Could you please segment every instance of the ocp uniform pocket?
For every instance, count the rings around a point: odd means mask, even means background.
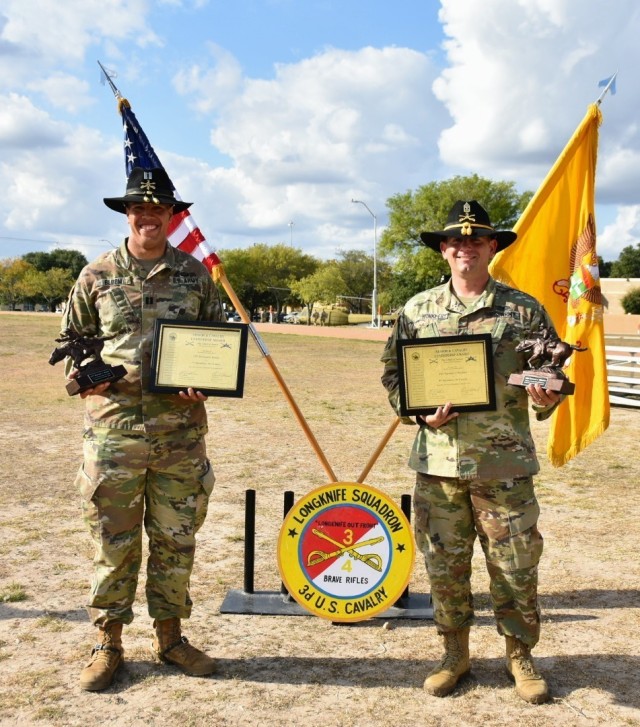
[[[100,530],[100,518],[99,509],[95,495],[99,485],[88,475],[82,465],[79,469],[75,479],[75,483],[80,493],[83,520],[93,535],[96,536]]]
[[[417,480],[414,492],[414,529],[416,544],[419,550],[426,556],[428,552],[435,552],[430,531],[430,503],[424,491],[428,488],[427,480],[427,476],[419,474]]]
[[[515,345],[524,338],[525,332],[520,322],[509,318],[501,318],[496,321],[495,327],[491,330],[494,359],[494,370],[498,373],[507,377],[512,373],[522,369],[523,365],[522,355],[515,352]]]
[[[206,469],[199,479],[200,483],[200,487],[196,497],[195,515],[194,524],[194,532],[197,532],[203,524],[207,516],[209,500],[213,490],[216,479],[208,458],[206,461]]]
[[[139,317],[124,290],[119,287],[112,287],[97,299],[100,313],[100,322],[103,334],[107,336],[113,336],[138,330],[140,326],[140,322]]]
[[[516,511],[509,514],[509,528],[511,555],[511,570],[516,570],[534,567],[538,565],[543,551],[543,538],[538,530],[537,525],[540,510],[537,500],[534,498]]]

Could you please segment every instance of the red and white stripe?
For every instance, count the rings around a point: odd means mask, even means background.
[[[221,262],[213,249],[209,244],[188,210],[173,215],[170,223],[168,233],[169,242],[175,247],[193,256],[204,263],[210,272]]]

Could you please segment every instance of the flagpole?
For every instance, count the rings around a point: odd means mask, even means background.
[[[107,71],[100,61],[97,62],[101,69],[104,77],[109,84],[114,95],[119,101],[123,97],[113,82],[111,76],[107,72]]]
[[[358,478],[357,482],[362,484],[380,455],[388,443],[399,424],[401,420],[400,417],[396,417],[383,436],[383,437]]]
[[[616,71],[610,79],[604,89],[595,103],[598,105],[600,105],[603,99],[606,94],[610,89],[616,78],[618,71]]]
[[[212,270],[212,276],[214,280],[222,285],[243,322],[249,325],[249,330],[265,361],[270,369],[295,416],[323,467],[331,482],[336,482],[337,478],[297,404],[281,374],[267,349],[266,345],[251,321],[248,314],[231,285],[224,271],[224,267],[220,261]]]
[[[277,367],[270,355],[264,342],[253,325],[244,307],[232,287],[227,277],[222,264],[217,255],[214,255],[215,261],[211,269],[211,276],[214,281],[222,285],[243,322],[249,325],[250,332],[263,357],[273,374],[288,403],[331,482],[336,482],[337,478],[321,448],[293,397]],[[122,115],[122,107],[130,108],[129,102],[124,98],[115,85],[102,64],[97,61],[118,102],[118,110]]]

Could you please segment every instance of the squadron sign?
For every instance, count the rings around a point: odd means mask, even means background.
[[[414,558],[414,544],[410,525],[402,510],[382,492],[363,484],[339,482],[314,490],[297,502],[287,515],[281,529],[278,544],[278,563],[282,579],[292,597],[303,607],[318,616],[337,622],[353,622],[368,619],[393,606],[409,582]]]

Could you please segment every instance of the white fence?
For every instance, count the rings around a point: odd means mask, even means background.
[[[607,377],[611,405],[629,406],[640,408],[640,347],[620,345],[605,345],[605,350],[607,366]],[[634,342],[638,341],[637,337]]]

